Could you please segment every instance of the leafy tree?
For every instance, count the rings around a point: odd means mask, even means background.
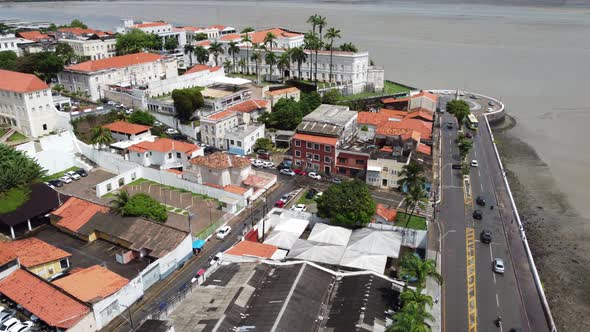
[[[4,23],[0,23],[0,35],[2,35],[7,34],[12,32],[12,29],[5,24]]]
[[[342,96],[339,90],[337,89],[333,89],[325,92],[322,98],[322,103],[327,104],[336,104],[340,100]]]
[[[69,25],[69,27],[75,28],[88,29],[88,26],[82,22],[82,21],[78,19],[73,19]]]
[[[430,332],[431,330],[430,326],[425,322],[428,320],[432,320],[433,316],[422,306],[413,303],[403,307],[400,311],[394,313],[392,317],[393,323],[387,330],[387,332]]]
[[[305,63],[307,59],[307,55],[303,47],[296,47],[291,50],[291,60],[297,63],[298,74],[298,78],[302,80],[301,69],[302,63]]]
[[[256,151],[260,149],[266,150],[270,150],[272,147],[272,140],[268,138],[258,138],[255,143],[254,148],[255,152]]]
[[[126,34],[121,34],[117,35],[116,46],[117,54],[122,55],[136,53],[141,52],[147,50],[156,50],[160,49],[162,45],[161,38],[157,35],[145,33],[144,31],[138,29],[134,29]]]
[[[341,185],[331,185],[317,201],[318,216],[330,219],[331,223],[339,225],[348,226],[364,225],[370,222],[376,210],[376,206],[366,184],[358,180],[343,182]]]
[[[399,186],[403,188],[404,186],[409,189],[410,187],[417,186],[422,187],[426,180],[426,179],[423,175],[424,171],[424,167],[420,164],[411,159],[409,164],[403,166],[399,176],[401,178],[398,182]]]
[[[244,28],[241,32],[241,34],[247,34],[247,33],[255,31],[255,29],[251,27],[248,27]]]
[[[340,51],[347,52],[354,52],[354,53],[358,52],[358,48],[353,44],[349,42],[350,43],[345,43],[340,45],[338,48]]]
[[[42,79],[47,82],[58,76],[56,75],[63,70],[63,61],[56,54],[48,52],[42,52],[38,53],[30,54],[17,58],[16,63],[16,71],[38,75]]]
[[[195,47],[191,44],[186,44],[183,50],[185,55],[187,55],[188,53],[189,57],[190,67],[194,66],[193,65],[193,54],[195,50]]]
[[[223,63],[224,70],[228,73],[232,72],[231,71],[232,63],[229,59],[227,61],[226,59]]]
[[[0,194],[10,189],[26,185],[31,183],[40,181],[42,177],[46,175],[46,171],[38,164],[36,159],[30,157],[25,153],[3,144],[0,144],[0,172]]]
[[[338,38],[342,38],[341,37],[340,33],[341,31],[334,28],[330,28],[325,35],[326,39],[330,40],[329,46],[330,50],[330,63],[329,78],[330,82],[332,81],[333,65],[333,45],[334,39]]]
[[[58,43],[56,47],[55,54],[62,60],[64,64],[71,64],[73,60],[77,59],[76,58],[76,55],[73,49],[69,44],[63,43]]]
[[[160,222],[165,222],[168,217],[165,206],[146,194],[142,193],[134,195],[130,197],[126,205],[122,209],[122,216],[139,216],[143,217]]]
[[[209,48],[208,50],[209,54],[214,56],[215,61],[215,65],[218,66],[218,58],[220,54],[224,54],[224,49],[222,45],[219,42],[215,41],[211,43]]]
[[[461,158],[464,159],[469,153],[473,146],[473,141],[469,140],[470,139],[462,138],[464,139],[460,139],[457,143],[457,146],[459,150]]]
[[[405,194],[405,207],[406,215],[409,208],[411,208],[411,212],[408,216],[404,228],[408,228],[407,227],[417,207],[424,209],[428,203],[428,195],[426,191],[421,187],[423,186],[416,185],[410,186],[409,190]]]
[[[94,145],[98,145],[99,150],[104,146],[109,146],[110,144],[114,142],[114,140],[112,137],[111,131],[107,128],[105,128],[101,126],[96,126],[92,128],[91,133],[91,143]]]
[[[415,279],[415,285],[420,288],[424,288],[428,277],[432,277],[440,284],[442,284],[443,280],[442,276],[436,271],[436,263],[431,259],[423,260],[418,256],[412,253],[408,253],[401,258],[399,264],[400,268],[399,275],[404,279]]]
[[[17,56],[15,52],[11,51],[3,51],[1,52],[0,53],[0,69],[10,70],[15,71],[17,68],[16,63],[17,65]]]
[[[248,76],[250,74],[249,69],[249,60],[250,62],[249,54],[249,50],[251,43],[252,45],[252,40],[250,36],[246,33],[251,31],[245,31],[249,28],[247,28],[242,31],[243,34],[241,39],[241,43],[245,44],[246,48],[246,72]]]
[[[463,100],[453,100],[448,102],[446,107],[448,112],[456,117],[457,120],[459,125],[460,129],[462,125],[464,120],[470,113],[469,106],[467,102]]]
[[[238,68],[240,68],[240,72],[243,73],[246,71],[244,70],[246,66],[246,60],[242,58],[238,61]]]
[[[53,23],[51,23],[49,27],[45,30],[50,31],[57,31],[58,27]]]
[[[361,131],[366,132],[368,131],[368,127],[365,125],[364,124],[361,128]]]
[[[424,307],[428,304],[431,308],[433,305],[433,300],[431,296],[424,294],[422,288],[411,289],[406,287],[402,293],[401,292],[400,298],[404,306],[412,304],[417,304]]]
[[[208,39],[208,35],[205,33],[198,33],[194,35],[194,40],[197,41],[207,40]]]
[[[209,52],[202,46],[197,46],[194,51],[196,55],[197,62],[201,64],[204,64],[208,62],[209,60]]]
[[[260,118],[259,116],[258,121],[263,122],[269,128],[291,130],[295,129],[305,115],[316,109],[321,103],[321,96],[316,92],[312,92],[310,93],[304,93],[299,102],[297,102],[290,98],[289,99],[285,98],[281,99],[274,105],[271,113],[264,113]]]
[[[173,102],[175,107],[176,114],[176,118],[182,121],[190,121],[192,118],[195,110],[204,106],[204,100],[202,95],[198,88],[189,88],[185,89],[177,89],[173,90],[172,95]]]
[[[470,171],[470,167],[469,163],[465,162],[464,161],[461,165],[461,171],[462,175],[466,176],[469,175]]]
[[[125,207],[129,201],[130,197],[129,193],[126,190],[122,190],[116,193],[114,199],[109,202],[110,208],[112,213],[123,215],[123,211]]]
[[[169,51],[174,51],[178,46],[178,41],[176,38],[172,37],[167,37],[164,44],[164,48]]]
[[[129,118],[129,122],[142,125],[153,126],[154,123],[156,119],[153,115],[146,111],[137,110],[131,114]]]

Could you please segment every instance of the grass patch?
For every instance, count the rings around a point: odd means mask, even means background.
[[[384,93],[389,94],[393,94],[409,92],[412,90],[408,88],[407,87],[396,84],[392,82],[385,81],[384,84]]]
[[[29,188],[23,187],[16,187],[9,190],[0,194],[0,214],[2,214],[14,211],[28,200],[30,192]]]
[[[416,215],[412,216],[409,223],[408,224],[407,228],[419,230],[426,230],[426,221],[425,217],[415,216]],[[404,227],[407,221],[408,215],[402,212],[398,212],[396,218],[396,225],[400,227]]]
[[[301,196],[297,202],[297,204],[303,204],[308,205],[316,203],[314,199],[313,198],[311,199],[306,198],[306,196],[307,192]]]
[[[26,136],[17,131],[15,131],[8,139],[8,141],[12,142],[17,141],[23,140],[27,138]]]
[[[52,180],[57,179],[61,177],[66,173],[70,171],[74,171],[78,169],[78,167],[71,167],[65,170],[49,175],[42,178],[42,181],[46,182]]]
[[[139,185],[143,183],[151,183],[155,184],[156,183],[149,180],[143,178],[139,178],[127,184],[126,186],[130,186]]]
[[[8,131],[8,129],[6,128],[0,128],[0,137],[4,136]]]
[[[182,211],[182,215],[186,216],[190,213],[188,211],[184,211],[183,213]]]
[[[177,208],[173,211],[178,214],[179,214],[183,212],[183,209],[179,208]]]
[[[112,199],[116,198],[116,193],[114,192],[110,192],[106,194],[101,197],[102,198],[114,198]]]
[[[168,206],[166,207],[167,211],[173,211],[175,208],[172,206]]]

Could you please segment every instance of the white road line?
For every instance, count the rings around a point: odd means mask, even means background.
[[[481,177],[480,171],[478,168],[478,177]]]
[[[493,279],[494,280],[494,284],[496,284],[496,279],[495,272],[492,271]]]
[[[397,201],[389,198],[377,196],[372,196],[375,198],[376,198],[389,201]]]
[[[474,152],[474,156],[477,157],[477,153],[475,149]]]
[[[483,193],[483,185],[481,182],[480,185],[482,191]]]
[[[492,246],[489,246],[490,256],[491,262],[493,262],[493,261]]]
[[[499,307],[499,298],[497,293],[496,295],[496,299],[497,307]]]

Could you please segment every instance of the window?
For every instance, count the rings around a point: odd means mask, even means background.
[[[301,151],[297,150],[295,150],[295,157],[301,157]]]
[[[172,153],[168,153],[168,159],[171,159],[172,157]]]
[[[320,150],[320,145],[318,144],[314,144],[314,149],[316,150]]]
[[[320,156],[318,154],[314,154],[313,157],[314,160],[320,160]]]
[[[383,167],[382,170],[384,172],[388,172],[388,167]]]
[[[234,140],[230,140],[230,144],[233,145],[235,145]]]
[[[312,158],[312,154],[310,153],[306,153],[306,159],[311,159]]]
[[[347,163],[347,159],[345,158],[338,158],[338,162],[342,164],[346,164]]]
[[[242,142],[241,141],[237,141],[237,146],[240,147],[242,146]]]
[[[176,153],[176,158],[181,158],[181,153],[179,152]]]
[[[43,130],[47,130],[47,124],[43,124],[43,126],[42,124]]]
[[[295,140],[294,143],[296,147],[300,147],[301,145],[301,141],[299,140]]]
[[[140,157],[140,153],[137,153],[137,157]]]
[[[312,149],[312,143],[308,142],[306,144],[306,148],[308,149]]]
[[[327,145],[324,146],[324,151],[327,152],[331,152],[331,146]]]
[[[331,158],[326,156],[324,158],[324,163],[331,163]]]
[[[357,158],[356,163],[358,165],[364,165],[365,163],[365,161],[361,159],[362,160],[358,160]]]

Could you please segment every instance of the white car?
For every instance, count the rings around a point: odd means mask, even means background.
[[[471,167],[478,167],[478,165],[479,165],[477,160],[472,160],[471,163]]]
[[[284,168],[279,171],[279,172],[284,175],[293,176],[297,175],[296,174],[293,170],[286,168]]]
[[[259,160],[260,159],[255,159],[255,160],[251,162],[252,166],[259,168],[264,166],[264,165],[263,161]]]
[[[166,134],[171,134],[169,135],[176,134],[178,133],[178,131],[172,128],[169,128],[165,130]]]
[[[494,111],[493,108],[489,107],[487,108],[487,112],[493,112]]]
[[[71,183],[72,181],[72,179],[67,175],[65,175],[61,177],[58,179],[62,182],[68,184],[66,183]]]
[[[117,102],[113,101],[109,101],[108,100],[107,105],[114,106],[118,105],[117,104]]]
[[[219,264],[222,260],[222,255],[224,254],[220,252],[211,258],[211,259],[209,263],[210,266],[214,266],[212,265]]]
[[[308,172],[308,176],[313,179],[317,180],[321,180],[322,177],[318,174],[314,172],[310,172],[309,174]]]
[[[0,326],[6,321],[12,318],[13,318],[14,312],[13,310],[2,309],[4,310],[1,312],[0,313]]]
[[[30,321],[27,321],[16,325],[11,328],[10,328],[9,332],[25,332],[30,331],[34,324],[34,323]]]
[[[219,240],[223,240],[229,235],[231,231],[231,227],[229,226],[224,226],[217,231],[216,238]]]
[[[264,161],[263,163],[263,167],[266,168],[275,168],[275,164],[271,161]]]
[[[505,268],[503,260],[499,258],[495,258],[493,262],[493,271],[497,273],[503,274],[505,272]]]
[[[74,180],[78,180],[82,177],[79,174],[73,171],[70,171],[65,174]]]
[[[315,196],[317,198],[322,197],[323,193],[324,192],[317,192]]]
[[[128,109],[124,112],[129,115],[133,113],[134,111],[134,109]]]
[[[5,321],[0,327],[0,332],[5,332],[10,330],[10,329],[18,324],[20,324],[20,320],[17,320],[19,319],[13,317]]]
[[[157,126],[162,126],[163,124],[162,123],[158,121],[154,121],[154,125]]]
[[[298,204],[294,206],[291,209],[291,210],[296,211],[304,212],[308,209],[307,208],[305,204]]]

